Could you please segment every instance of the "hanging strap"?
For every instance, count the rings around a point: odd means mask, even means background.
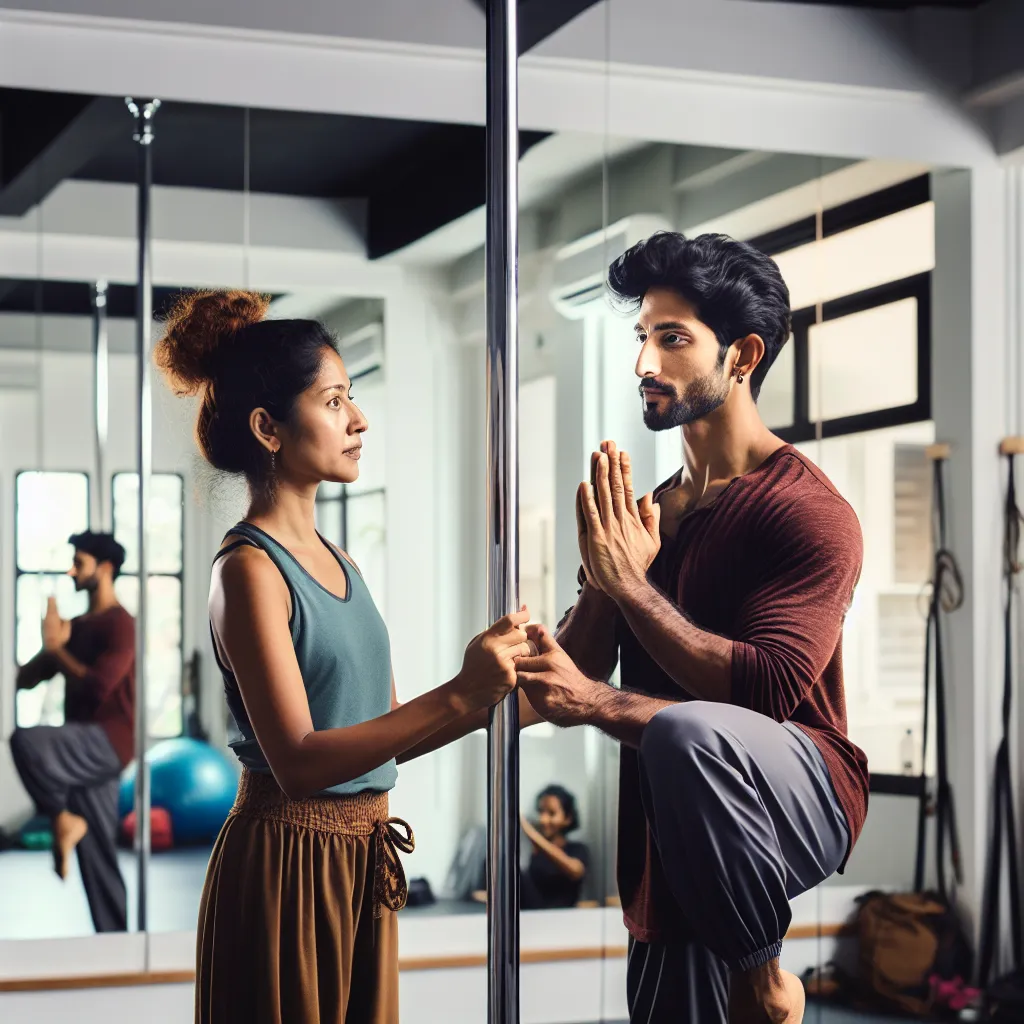
[[[963,581],[956,559],[948,548],[944,482],[942,470],[944,459],[933,460],[933,534],[935,541],[931,594],[926,627],[923,730],[914,889],[920,892],[924,887],[926,845],[927,789],[926,766],[932,684],[934,678],[936,764],[935,818],[937,891],[945,901],[950,902],[950,888],[947,878],[947,864],[951,864],[955,882],[962,884],[962,862],[953,791],[949,778],[947,744],[947,702],[942,623],[943,615],[959,608],[963,602]],[[949,846],[948,862],[946,849],[947,841]]]
[[[1004,510],[1004,549],[1003,553],[1004,599],[1004,659],[1002,717],[1003,732],[996,755],[993,783],[993,822],[987,869],[982,915],[978,979],[983,988],[990,981],[998,946],[1003,863],[1002,856],[1005,848],[1009,898],[1011,949],[1014,969],[1019,970],[1024,966],[1022,955],[1022,913],[1010,744],[1013,679],[1013,651],[1016,581],[1022,567],[1018,559],[1022,516],[1016,497],[1014,455],[1007,454],[1007,489]]]

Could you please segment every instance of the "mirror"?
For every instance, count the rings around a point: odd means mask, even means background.
[[[850,998],[850,978],[858,976],[855,942],[838,937],[841,926],[854,915],[856,897],[871,890],[914,892],[921,785],[932,787],[935,774],[934,716],[926,761],[922,765],[926,628],[933,564],[933,461],[931,453],[936,436],[932,383],[932,288],[936,273],[934,174],[919,173],[852,199],[843,193],[844,173],[823,174],[818,183],[817,237],[791,241],[776,257],[804,311],[795,315],[797,407],[807,409],[807,426],[789,426],[797,446],[824,471],[857,514],[863,536],[863,569],[843,630],[843,662],[849,735],[868,757],[871,793],[867,817],[844,874],[831,876],[817,889],[818,969],[807,981],[819,1014]],[[925,885],[934,885],[933,835],[930,823],[925,825]],[[858,352],[853,362],[844,353]]]
[[[919,786],[927,584],[931,573],[931,464],[925,454],[936,437],[931,404],[931,278],[935,264],[935,212],[929,172],[919,165],[844,161],[780,153],[751,153],[652,143],[607,163],[609,222],[622,236],[614,240],[612,257],[660,227],[692,236],[717,231],[751,243],[776,261],[790,292],[794,330],[764,382],[757,404],[764,423],[825,474],[859,519],[864,543],[863,570],[844,624],[841,652],[849,739],[867,755],[872,796],[866,823],[844,873],[831,876],[796,897],[781,966],[798,975],[821,969],[846,949],[837,936],[860,894],[872,888],[912,890]],[[612,420],[616,377],[632,382],[637,349],[631,338],[634,316],[618,317],[596,304],[581,319],[602,356],[591,388],[600,394],[605,436],[616,437],[632,454],[637,494],[672,476],[683,458],[678,431],[645,434],[632,398],[623,392],[621,420]],[[638,975],[627,982],[625,933],[613,922],[605,971],[611,1019],[627,1016],[626,997],[645,999]],[[561,251],[565,263],[579,268],[584,241]],[[826,1020],[832,1010],[824,1001],[808,1010]],[[617,817],[612,788],[608,788],[609,816]],[[619,835],[620,859],[632,841]],[[568,297],[583,290],[566,282]]]
[[[131,568],[111,534],[111,474],[132,464],[135,427],[133,246],[135,195],[129,183],[109,180],[103,170],[122,146],[132,147],[132,120],[123,102],[62,94],[1,90],[5,151],[19,154],[19,172],[4,184],[0,228],[10,243],[7,277],[0,286],[0,415],[5,443],[0,462],[0,490],[3,494],[3,662],[0,683],[0,939],[65,938],[133,929],[136,921],[137,865],[130,844],[123,841],[118,799],[121,772],[134,758],[131,673],[134,660],[132,621],[119,602]],[[59,138],[90,118],[94,131],[82,145],[77,173],[61,177]]]

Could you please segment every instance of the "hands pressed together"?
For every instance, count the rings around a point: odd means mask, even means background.
[[[52,653],[64,647],[70,639],[71,631],[71,623],[61,618],[58,611],[55,597],[48,597],[46,613],[42,621],[42,643],[45,651]]]
[[[660,507],[649,492],[637,502],[634,495],[630,457],[612,442],[604,442],[592,456],[591,481],[581,483],[577,492],[576,508],[579,548],[588,583],[615,600],[631,587],[644,583],[647,571],[660,549]]]
[[[529,623],[529,613],[524,605],[519,612],[505,616],[469,643],[458,682],[467,712],[495,705],[519,686],[536,712],[547,721],[563,726],[583,724],[603,693],[605,685],[583,674],[545,626]],[[648,493],[636,502],[628,453],[620,452],[613,442],[604,442],[592,458],[591,481],[581,483],[577,493],[576,508],[580,553],[588,584],[615,600],[646,581],[646,573],[660,549],[660,508]]]

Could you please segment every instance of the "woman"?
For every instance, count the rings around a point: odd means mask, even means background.
[[[213,850],[200,907],[197,947],[196,1020],[202,1024],[398,1024],[397,925],[393,913],[405,903],[405,881],[397,850],[412,851],[413,840],[407,824],[388,817],[388,792],[396,782],[396,760],[414,757],[486,723],[487,709],[515,687],[514,659],[528,652],[525,610],[505,617],[470,643],[457,677],[403,705],[396,700],[387,630],[353,561],[318,535],[314,518],[315,494],[321,481],[352,482],[358,477],[361,437],[367,428],[333,338],[318,321],[265,320],[268,299],[238,291],[189,295],[173,311],[154,354],[174,390],[200,396],[195,438],[201,454],[217,470],[244,475],[251,491],[247,515],[227,536],[214,564],[210,601],[211,630],[236,733],[231,744],[243,766],[236,803]]]
[[[522,823],[524,833],[531,843],[533,851],[527,870],[521,878],[521,904],[524,909],[559,908],[573,907],[578,903],[589,860],[589,852],[586,844],[569,840],[567,835],[580,827],[575,796],[562,786],[550,785],[539,794],[536,801],[538,819],[536,827],[524,817]]]

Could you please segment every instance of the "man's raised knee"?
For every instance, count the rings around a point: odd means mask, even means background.
[[[16,762],[23,757],[29,744],[29,730],[21,728],[16,728],[9,738],[10,749],[12,757]]]
[[[689,757],[713,740],[716,730],[712,721],[714,704],[701,701],[689,701],[664,709],[656,714],[645,728],[641,740],[640,753],[643,758],[654,763],[667,757],[676,760]]]

